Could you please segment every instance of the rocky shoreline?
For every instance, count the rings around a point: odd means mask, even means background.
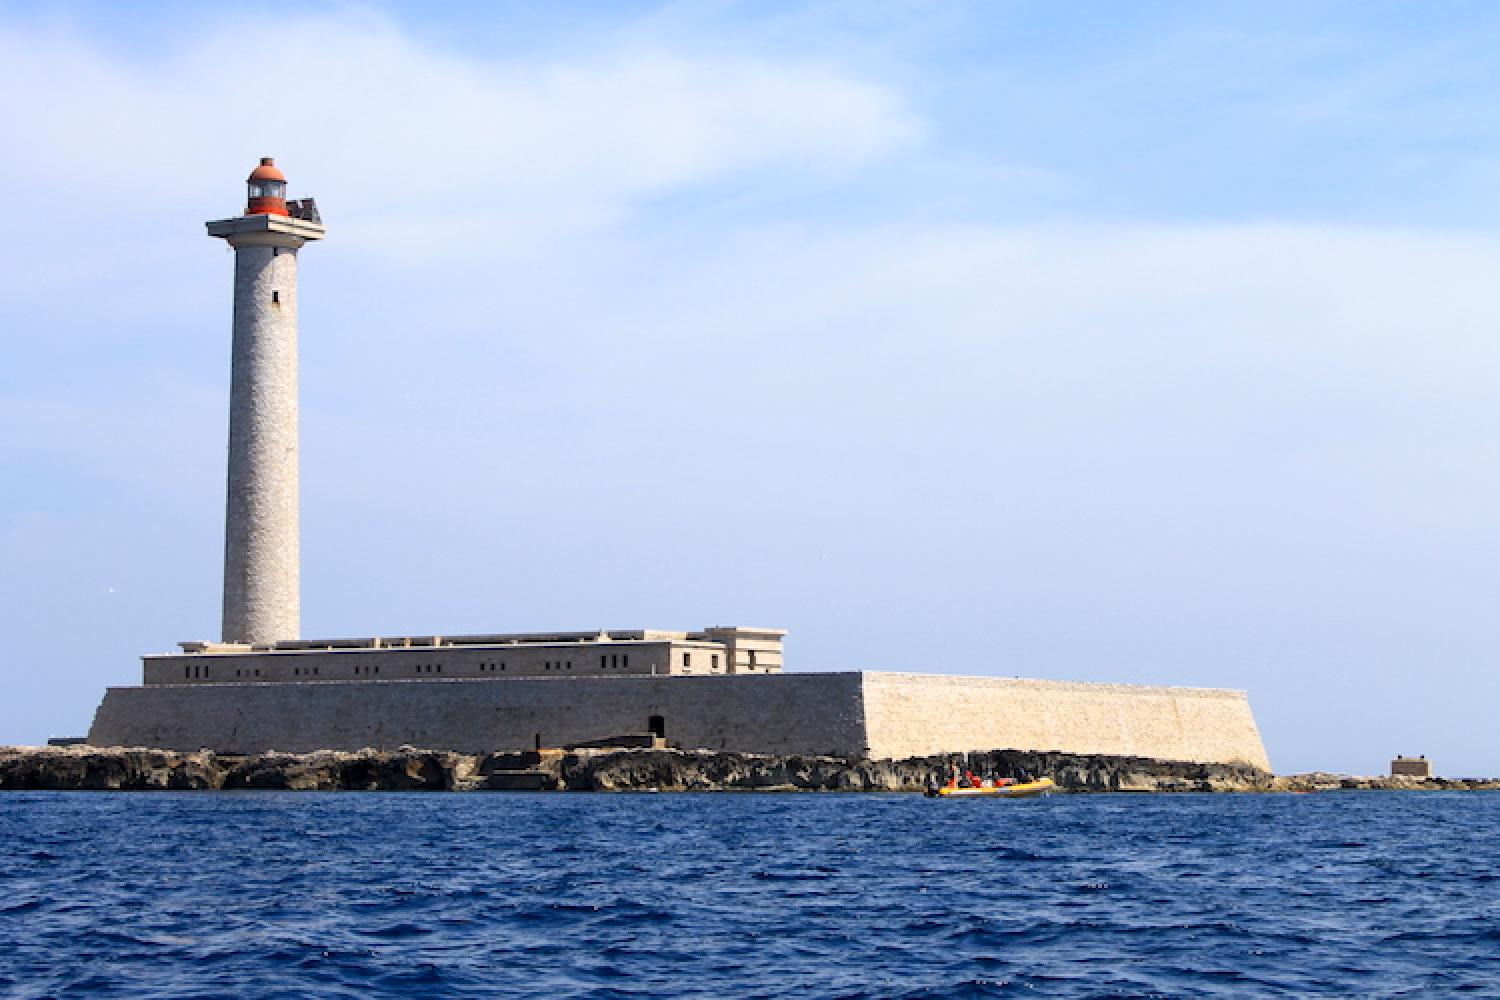
[[[1500,780],[1376,778],[1318,773],[1278,777],[1250,767],[1093,755],[1006,751],[892,760],[854,760],[830,757],[762,755],[703,750],[610,748],[471,754],[415,749],[239,755],[148,748],[50,747],[0,747],[0,790],[407,790],[416,791],[551,790],[588,791],[873,791],[918,792],[947,773],[953,763],[980,773],[1008,777],[1049,776],[1065,792],[1300,792],[1367,789],[1454,790],[1500,789]]]

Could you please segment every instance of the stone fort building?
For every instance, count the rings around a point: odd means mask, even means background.
[[[299,640],[297,356],[297,252],[326,233],[313,200],[287,201],[285,175],[266,157],[250,176],[245,214],[206,225],[235,250],[229,456],[222,642],[181,642],[179,652],[144,656],[142,685],[108,689],[88,735],[89,744],[249,752],[413,746],[475,752],[567,745],[649,733],[681,747],[886,758],[993,749],[1044,750],[1270,766],[1244,691],[882,672],[783,673],[783,629],[715,625],[698,631],[631,630]]]

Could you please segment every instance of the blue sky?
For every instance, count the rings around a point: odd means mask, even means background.
[[[1488,4],[958,4],[282,5],[269,23],[242,6],[0,5],[0,83],[13,96],[0,161],[13,237],[0,246],[0,544],[8,652],[0,741],[83,732],[104,685],[136,682],[138,654],[217,633],[231,260],[200,224],[237,211],[255,157],[275,154],[296,194],[317,196],[331,235],[302,259],[304,632],[319,635],[757,623],[789,626],[793,668],[922,670],[1247,688],[1277,769],[1379,770],[1394,752],[1428,753],[1447,774],[1500,774],[1489,708],[1496,703],[1497,447],[1500,94],[1492,68],[1500,17]]]

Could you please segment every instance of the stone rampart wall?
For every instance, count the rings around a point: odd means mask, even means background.
[[[300,684],[254,683],[164,684],[109,689],[88,737],[91,744],[234,752],[390,749],[404,745],[476,753],[553,746],[585,742],[648,730],[650,717],[663,716],[667,739],[676,746],[755,753],[818,754],[896,759],[956,752],[1007,749],[1140,757],[1208,763],[1243,763],[1269,770],[1269,763],[1245,695],[1236,691],[950,676],[853,672],[689,677],[611,677],[314,681]]]
[[[233,683],[156,685],[108,689],[88,736],[92,745],[240,752],[387,749],[405,745],[470,752],[533,748],[538,737],[544,746],[557,746],[646,731],[651,716],[662,715],[668,740],[677,745],[751,752],[863,755],[865,744],[858,673],[682,677],[621,677],[316,681],[301,684]]]
[[[1012,749],[1143,757],[1196,762],[1244,763],[1270,771],[1270,765],[1245,693],[1231,690],[872,672],[863,674],[863,702],[871,755],[880,758],[902,758],[972,750]]]

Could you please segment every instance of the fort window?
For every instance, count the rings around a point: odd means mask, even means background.
[[[621,654],[621,667],[628,667],[628,654]]]
[[[720,665],[720,658],[718,654],[711,654],[711,668],[714,670],[718,670]]]
[[[682,664],[685,667],[691,667],[691,652],[684,652]]]
[[[608,655],[600,655],[600,668],[608,668]]]
[[[191,667],[186,665],[184,669],[185,675],[185,679],[191,679]]]
[[[660,715],[651,715],[648,720],[648,728],[652,735],[658,738],[665,738],[665,725],[664,716]]]

